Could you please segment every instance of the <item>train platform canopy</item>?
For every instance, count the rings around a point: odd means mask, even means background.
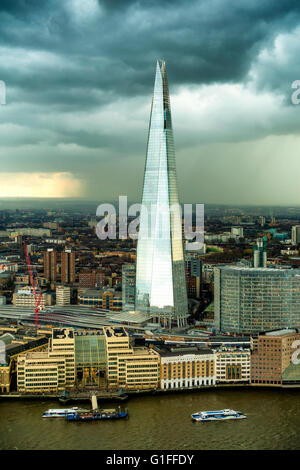
[[[124,312],[117,312],[119,313],[108,312],[106,316],[107,320],[116,321],[119,323],[131,325],[137,325],[145,326],[149,321],[149,316],[136,311],[128,311]]]

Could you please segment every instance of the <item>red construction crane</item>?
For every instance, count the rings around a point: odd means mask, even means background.
[[[29,255],[25,241],[23,241],[25,256],[26,254],[26,259],[30,278],[30,282],[32,287],[35,301],[35,326],[38,326],[38,318],[39,308],[42,297],[42,290],[40,293],[38,298],[37,296],[34,281],[31,267],[31,263]]]

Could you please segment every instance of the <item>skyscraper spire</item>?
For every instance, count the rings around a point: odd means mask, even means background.
[[[137,250],[136,283],[135,309],[166,321],[181,325],[185,324],[188,309],[182,239],[182,223],[179,204],[176,175],[175,157],[168,86],[165,65],[165,61],[157,61],[156,72],[149,127],[140,223],[140,229]]]

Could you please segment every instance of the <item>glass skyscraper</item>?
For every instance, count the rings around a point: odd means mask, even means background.
[[[137,248],[135,310],[146,313],[150,316],[168,324],[185,325],[188,309],[182,237],[182,220],[178,196],[173,136],[168,86],[165,65],[165,61],[158,61],[157,65],[149,128],[142,200],[142,207],[140,217],[140,229]]]

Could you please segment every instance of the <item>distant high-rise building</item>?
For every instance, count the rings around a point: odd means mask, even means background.
[[[44,254],[44,276],[47,280],[54,281],[56,280],[57,272],[57,255],[56,251],[52,249],[48,249]]]
[[[186,268],[186,275],[189,276],[193,276],[197,277],[202,278],[202,260],[198,257],[188,254],[187,254],[185,258]]]
[[[141,212],[140,221],[140,228],[137,249],[135,309],[169,325],[176,324],[180,326],[186,324],[188,309],[182,237],[182,223],[180,211],[171,210],[171,206],[179,208],[179,202],[176,175],[175,156],[169,97],[165,61],[157,62],[156,73],[149,128]]]
[[[62,251],[61,260],[61,282],[65,284],[71,284],[75,282],[75,253],[70,250],[71,249],[66,249],[63,253]]]
[[[235,266],[222,266],[214,268],[214,324],[217,331],[245,334],[257,333],[261,331],[287,327],[296,328],[300,326],[300,269],[254,268]]]
[[[267,264],[267,241],[261,238],[256,240],[258,241],[257,242],[255,246],[254,244],[253,251],[253,267],[256,268],[265,268]]]
[[[200,298],[201,293],[202,275],[202,260],[198,257],[194,256],[191,254],[186,254],[185,258],[186,274],[187,288],[188,298]]]
[[[292,241],[293,244],[296,245],[300,243],[300,225],[296,225],[292,227],[291,237]]]
[[[122,267],[122,307],[123,311],[134,310],[135,296],[136,269],[135,264],[124,264]]]

